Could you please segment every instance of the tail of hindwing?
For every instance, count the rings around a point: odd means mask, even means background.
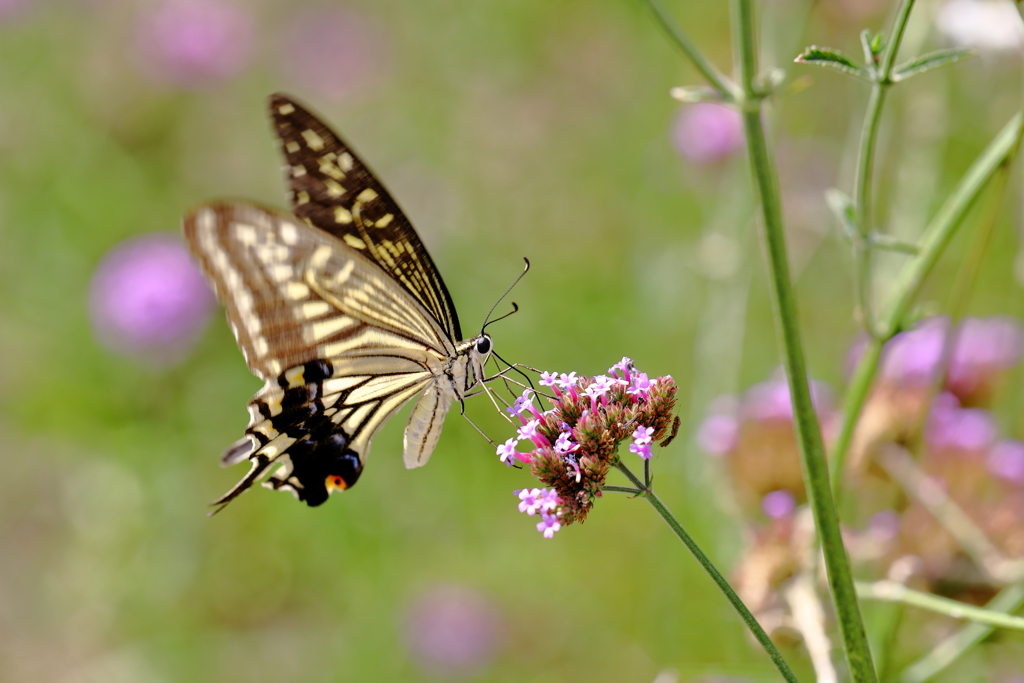
[[[295,497],[311,506],[323,504],[333,489],[345,489],[355,484],[362,470],[373,435],[392,413],[424,386],[423,373],[396,373],[389,387],[381,387],[380,376],[344,374],[340,377],[329,360],[315,360],[290,369],[263,387],[249,403],[250,422],[244,437],[227,449],[222,458],[223,465],[232,465],[248,458],[252,463],[249,473],[214,504],[220,509],[261,479],[267,488],[291,491]]]

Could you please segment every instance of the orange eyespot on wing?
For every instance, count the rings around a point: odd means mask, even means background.
[[[344,479],[339,475],[327,475],[325,483],[328,493],[331,493],[335,490],[344,490],[348,488],[348,485]]]

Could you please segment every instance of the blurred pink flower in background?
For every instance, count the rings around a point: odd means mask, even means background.
[[[681,156],[695,163],[702,164],[716,162],[730,155],[741,148],[744,143],[744,136],[741,116],[737,111],[729,107],[713,103],[703,102],[684,106],[680,110],[673,123],[671,130],[671,140],[674,147]]]
[[[961,401],[972,403],[983,402],[989,398],[993,390],[993,385],[1000,373],[1019,364],[1024,346],[1024,331],[1016,320],[1008,317],[992,317],[988,318],[964,318],[957,331],[955,345],[948,369],[947,386]]]
[[[33,3],[33,0],[0,0],[0,21],[10,20],[18,18],[28,10]]]
[[[147,11],[139,19],[137,45],[143,70],[156,80],[169,81],[185,87],[199,87],[237,75],[248,64],[254,35],[254,24],[250,15],[238,7],[215,0],[168,0]]]
[[[751,386],[740,397],[724,396],[712,402],[707,416],[697,431],[697,442],[707,453],[721,457],[741,504],[750,510],[757,508],[772,520],[785,517],[791,509],[787,497],[791,499],[793,507],[804,499],[803,476],[793,426],[793,409],[788,382],[781,372],[771,379]],[[824,438],[829,441],[835,429],[837,416],[830,388],[823,382],[812,380],[810,384],[812,402],[821,424]]]
[[[459,679],[477,676],[490,665],[497,653],[501,629],[498,609],[481,593],[463,586],[441,585],[427,589],[417,597],[406,613],[404,631],[406,645],[417,666],[435,677],[447,679]]]
[[[214,296],[180,240],[171,234],[153,234],[126,240],[107,253],[98,266],[91,283],[90,300],[90,314],[97,338],[104,346],[118,353],[141,356],[157,362],[170,363],[181,359],[193,345],[209,321],[215,302]]]
[[[929,448],[936,450],[952,450],[964,452],[984,452],[996,441],[997,429],[993,416],[986,410],[974,408],[961,408],[956,397],[948,393],[942,393],[934,399],[925,430],[925,439]]]
[[[331,99],[340,99],[377,84],[388,70],[390,50],[386,34],[378,29],[367,17],[349,8],[308,8],[298,12],[286,30],[282,63],[285,76],[295,89],[307,93],[315,93]]]
[[[793,514],[796,508],[796,501],[794,497],[790,492],[783,490],[777,490],[766,494],[762,500],[761,508],[765,515],[770,519],[776,520],[788,517]]]
[[[995,443],[987,455],[987,462],[988,470],[998,477],[1013,484],[1024,485],[1024,442],[1011,439],[1004,439]]]

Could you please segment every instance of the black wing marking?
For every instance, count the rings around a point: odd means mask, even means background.
[[[403,405],[432,382],[432,376],[411,359],[379,352],[336,361],[318,360],[290,369],[257,393],[249,404],[250,421],[245,436],[226,451],[222,459],[224,465],[233,465],[247,458],[253,463],[246,476],[213,504],[222,508],[261,479],[267,488],[288,490],[310,506],[318,506],[327,499],[331,490],[351,487],[360,476],[374,436],[381,426]]]
[[[407,218],[383,186],[347,144],[317,117],[285,95],[275,94],[269,98],[270,114],[288,166],[288,177],[293,212],[312,225],[337,237],[374,260],[424,306],[453,341],[461,340],[461,329],[452,299],[430,256]]]

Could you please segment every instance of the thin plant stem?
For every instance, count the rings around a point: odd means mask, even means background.
[[[875,582],[856,582],[856,588],[861,599],[895,602],[924,609],[958,619],[962,619],[991,626],[1019,630],[1024,630],[1024,617],[1014,616],[1001,611],[986,609],[929,593],[912,589],[896,581],[884,580]]]
[[[706,58],[689,37],[672,18],[660,0],[646,0],[648,4],[659,23],[672,40],[683,52],[705,79],[718,93],[725,101],[735,101],[736,86]]]
[[[892,70],[915,0],[903,0],[897,11],[889,37],[877,69],[873,63],[868,65],[873,80],[860,140],[855,177],[855,222],[860,235],[854,249],[856,288],[859,307],[864,327],[873,338],[878,336],[872,305],[871,268],[872,247],[869,238],[873,231],[871,206],[875,153],[881,114],[888,89],[893,83],[891,79]]]
[[[932,679],[948,667],[966,652],[985,639],[992,633],[994,627],[988,624],[972,623],[964,626],[961,630],[937,644],[929,653],[907,667],[896,680],[900,683],[924,683]],[[1024,583],[1018,583],[1005,588],[985,605],[984,609],[991,612],[1012,613],[1024,605]]]
[[[833,500],[821,431],[811,398],[800,332],[796,298],[791,283],[776,169],[766,141],[761,110],[762,98],[755,86],[757,63],[753,25],[753,12],[750,0],[732,0],[733,38],[744,101],[741,108],[756,195],[761,208],[762,241],[768,256],[771,299],[793,406],[794,422],[808,498],[823,551],[831,595],[839,624],[846,658],[853,680],[858,683],[873,683],[877,681],[871,655]]]
[[[880,337],[871,339],[854,373],[844,401],[840,433],[834,446],[831,459],[833,489],[838,494],[847,455],[852,443],[857,422],[877,371],[883,344],[900,331],[904,318],[928,276],[957,231],[982,190],[999,168],[1010,163],[1016,154],[1024,129],[1024,111],[1020,111],[1010,120],[970,167],[926,228],[920,244],[920,252],[904,266],[892,291],[892,299],[882,326]]]
[[[641,495],[644,492],[640,489],[629,487],[613,485],[603,485],[600,489],[604,492],[614,492],[627,494],[635,496]]]
[[[733,606],[752,634],[769,656],[784,679],[790,683],[799,683],[797,679],[767,634],[727,581],[675,517],[650,488],[644,488],[641,494],[658,513],[687,548]],[[621,460],[614,466],[621,472],[635,485],[642,487],[640,480]]]

